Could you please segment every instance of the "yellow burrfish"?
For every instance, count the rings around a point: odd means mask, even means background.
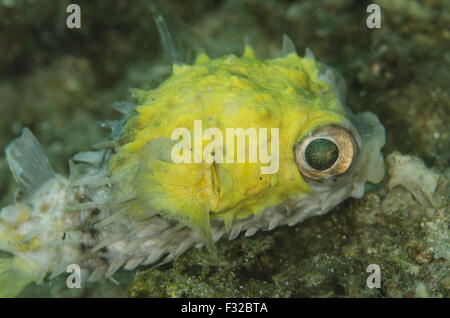
[[[66,272],[67,265],[77,264],[81,270],[81,280],[96,281],[105,276],[111,278],[121,268],[131,270],[140,265],[151,265],[171,261],[192,246],[205,246],[212,254],[216,253],[215,242],[225,236],[232,240],[244,231],[248,237],[260,230],[271,230],[280,225],[294,225],[311,216],[324,214],[348,197],[361,198],[366,181],[377,183],[384,177],[384,166],[380,149],[384,144],[384,128],[373,113],[353,114],[345,105],[345,85],[341,77],[329,67],[317,61],[309,50],[304,58],[298,56],[290,40],[285,36],[282,57],[264,60],[256,58],[251,47],[247,45],[242,56],[228,55],[213,60],[203,53],[199,54],[194,65],[173,64],[173,74],[154,90],[133,90],[137,105],[119,103],[114,106],[126,114],[121,121],[107,123],[112,129],[110,140],[94,147],[98,150],[78,153],[70,162],[70,177],[55,175],[38,143],[29,130],[24,129],[22,136],[11,143],[6,150],[7,159],[20,191],[15,204],[4,208],[0,215],[0,249],[11,255],[0,259],[0,296],[14,296],[31,281],[41,282],[48,275],[50,279]]]

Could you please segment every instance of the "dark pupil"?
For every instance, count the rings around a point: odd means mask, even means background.
[[[331,141],[327,139],[322,138],[318,138],[309,143],[305,151],[305,158],[308,164],[313,168],[320,171],[328,169],[335,163],[339,155],[339,150],[336,144]]]

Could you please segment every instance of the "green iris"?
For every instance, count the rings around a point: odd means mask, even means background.
[[[335,143],[327,139],[321,138],[317,138],[308,144],[305,150],[305,158],[308,164],[313,168],[320,171],[328,169],[335,163],[338,158],[339,154],[339,149]]]

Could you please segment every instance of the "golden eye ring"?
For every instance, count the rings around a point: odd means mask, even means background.
[[[300,172],[305,178],[316,180],[323,180],[332,177],[342,175],[349,171],[358,153],[358,148],[354,136],[348,129],[334,125],[318,128],[311,134],[301,140],[294,148],[295,161]]]

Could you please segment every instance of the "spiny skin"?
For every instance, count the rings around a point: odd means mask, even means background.
[[[211,60],[204,55],[199,56],[195,65],[173,65],[173,75],[154,90],[137,92],[139,104],[135,109],[136,113],[126,123],[123,134],[119,141],[120,149],[112,159],[110,170],[112,175],[128,169],[134,164],[141,165],[134,182],[130,184],[131,189],[121,189],[120,193],[136,191],[140,204],[129,210],[130,215],[143,215],[157,211],[169,218],[175,219],[200,232],[206,240],[210,240],[209,218],[223,219],[228,227],[234,220],[260,213],[265,208],[276,205],[289,198],[298,199],[311,192],[298,170],[294,159],[293,148],[298,141],[319,126],[347,122],[347,111],[333,91],[329,84],[319,79],[321,65],[312,58],[301,58],[294,52],[284,57],[266,60],[256,59],[249,46],[244,55],[239,58],[233,55]],[[194,120],[203,120],[203,131],[214,126],[225,132],[225,128],[268,128],[279,128],[280,155],[278,172],[274,174],[260,174],[261,163],[171,163],[156,157],[157,148],[146,152],[147,143],[159,137],[171,138],[172,131],[179,127],[185,127],[193,133]],[[209,142],[202,142],[204,148]]]
[[[365,181],[379,183],[384,175],[383,158],[380,151],[385,141],[384,129],[374,114],[368,112],[354,115],[343,104],[340,79],[326,66],[315,61],[311,55],[302,58],[293,53],[275,59],[258,60],[248,45],[242,58],[230,55],[212,61],[204,54],[199,55],[194,65],[173,65],[173,74],[156,89],[148,91],[134,90],[139,106],[126,110],[124,119],[112,124],[113,132],[102,150],[78,153],[70,162],[69,178],[54,174],[38,142],[27,128],[6,150],[8,164],[21,190],[26,190],[26,195],[0,212],[0,249],[14,256],[0,260],[0,296],[14,296],[30,282],[42,282],[47,276],[51,279],[65,272],[68,264],[79,264],[83,271],[83,280],[97,281],[105,277],[111,279],[119,269],[133,270],[140,265],[153,265],[171,261],[193,246],[205,246],[214,254],[214,242],[224,237],[235,239],[241,232],[250,237],[260,230],[271,230],[280,225],[294,225],[309,217],[324,214],[348,197],[360,198],[364,193]],[[202,120],[202,132],[214,127],[223,132],[228,128],[263,128],[267,129],[270,150],[273,142],[270,128],[279,128],[279,169],[273,174],[261,174],[261,163],[237,163],[237,142],[234,146],[234,163],[174,163],[171,158],[172,141],[171,136],[174,129],[184,127],[193,133],[195,120]],[[329,128],[339,127],[353,136],[356,155],[352,157],[352,166],[345,173],[329,175],[318,181],[301,177],[294,148]],[[203,140],[202,146],[205,150],[209,143]]]

